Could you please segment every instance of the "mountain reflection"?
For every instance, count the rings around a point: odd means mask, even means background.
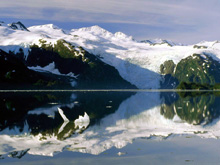
[[[201,124],[205,125],[210,123],[215,119],[219,117],[220,113],[219,109],[220,107],[219,100],[220,102],[220,97],[215,96],[214,94],[206,93],[197,93],[197,95],[193,95],[193,93],[187,93],[189,94],[180,93],[181,97],[175,101],[171,104],[167,104],[165,103],[161,105],[161,113],[165,118],[172,119],[177,115],[181,120],[190,124],[197,125]]]
[[[65,93],[19,93],[14,93],[16,94],[8,93],[0,95],[0,134],[5,132],[15,134],[26,133],[36,135],[40,133],[43,135],[58,135],[59,130],[62,125],[63,127],[63,120],[58,112],[57,108],[60,107],[64,112],[70,121],[65,127],[66,129],[69,128],[73,129],[72,131],[73,133],[75,128],[74,122],[80,115],[84,115],[84,111],[88,113],[91,120],[91,125],[97,123],[100,119],[109,114],[115,112],[122,101],[132,95],[134,93],[126,93],[102,92],[74,93],[70,93]],[[60,134],[58,139],[62,139]]]
[[[205,93],[188,94],[182,93],[179,94],[171,92],[166,93],[152,92],[142,92],[138,93],[126,92],[100,92],[54,93],[5,93],[0,95],[0,157],[4,157],[4,155],[10,156],[14,158],[21,158],[26,154],[53,156],[54,153],[66,150],[85,153],[98,154],[114,146],[117,148],[123,147],[137,138],[145,137],[150,138],[156,136],[166,138],[173,134],[195,134],[202,137],[209,138],[216,138],[220,137],[218,130],[220,123],[219,118],[220,114],[219,109],[219,104],[220,98],[217,94]],[[81,122],[78,118],[85,116],[85,114],[89,116],[89,122]],[[62,115],[57,109],[61,107]]]

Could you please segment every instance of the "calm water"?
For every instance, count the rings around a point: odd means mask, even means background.
[[[132,164],[136,163],[143,164],[168,164],[172,163],[177,164],[205,164],[210,163],[215,164],[219,164],[220,144],[220,97],[219,93],[206,93],[196,92],[192,93],[158,92],[105,92],[100,92],[22,92],[10,92],[0,93],[0,163],[17,164],[25,163],[48,164],[59,164],[65,161],[71,162],[73,164],[110,164],[114,163],[127,164]]]

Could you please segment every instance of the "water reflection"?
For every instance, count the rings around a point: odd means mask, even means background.
[[[199,93],[196,95],[189,95],[189,96],[181,94],[182,95],[180,99],[176,100],[174,103],[170,104],[163,104],[161,107],[161,113],[165,118],[172,119],[177,115],[181,120],[186,122],[190,124],[197,125],[203,124],[204,125],[210,124],[213,120],[219,117],[220,113],[219,109],[220,107],[219,100],[220,102],[220,97],[215,96],[214,94],[206,93]]]
[[[194,134],[206,138],[220,138],[220,133],[218,129],[220,124],[219,119],[219,106],[220,97],[215,93],[167,93],[151,92],[147,93],[143,92],[138,93],[126,92],[87,92],[69,93],[5,93],[0,95],[0,158],[7,156],[15,158],[22,158],[26,153],[36,155],[43,155],[52,156],[56,153],[65,150],[95,154],[99,154],[112,147],[121,148],[130,143],[135,139],[143,137],[145,138],[160,137],[163,139],[172,138],[171,134]]]

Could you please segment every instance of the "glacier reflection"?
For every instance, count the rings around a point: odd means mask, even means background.
[[[173,93],[164,93],[154,92],[146,93],[142,92],[134,94],[134,93],[107,92],[101,93],[94,92],[88,93],[64,94],[60,99],[60,94],[53,96],[46,97],[46,101],[42,97],[37,96],[38,105],[32,106],[28,108],[24,106],[25,111],[22,111],[23,115],[18,120],[8,121],[12,120],[5,111],[14,112],[16,115],[21,108],[19,104],[7,98],[3,98],[1,104],[3,110],[0,111],[2,114],[6,114],[5,118],[1,117],[0,148],[0,155],[9,155],[15,153],[15,157],[20,157],[19,153],[23,154],[26,153],[36,155],[41,155],[52,156],[56,153],[65,150],[77,152],[88,153],[97,155],[113,147],[120,148],[124,147],[129,143],[138,138],[151,138],[156,136],[162,139],[173,138],[170,135],[194,134],[204,138],[220,138],[219,128],[220,124],[219,118],[220,114],[218,110],[220,105],[218,103],[220,99],[217,94],[204,94],[200,93],[195,95],[186,94],[188,95]],[[58,108],[62,108],[63,114],[58,112]],[[81,122],[86,117],[88,122]],[[55,104],[50,104],[52,100]],[[13,119],[13,113],[11,114]]]

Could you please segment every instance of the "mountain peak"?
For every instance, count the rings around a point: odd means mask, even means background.
[[[59,36],[59,35],[63,36],[61,35],[66,34],[68,33],[64,30],[53,24],[47,24],[43,25],[40,25],[32,26],[28,28],[31,32],[40,32],[41,34],[44,33],[44,35],[55,35]]]
[[[79,29],[79,31],[88,31],[101,32],[105,32],[106,30],[97,25],[93,25],[95,26],[88,27],[84,27]]]
[[[53,29],[61,29],[59,27],[53,24],[44,24],[46,25],[42,25],[42,27],[45,27]]]
[[[42,29],[46,29],[44,28],[49,29],[61,29],[59,27],[53,24],[46,24],[44,25],[38,25],[29,27],[29,28]]]
[[[198,45],[196,46],[210,47],[214,46],[216,44],[220,43],[220,41],[216,40],[214,41],[202,41],[195,45]]]
[[[4,21],[0,21],[0,27],[3,23],[4,25]]]
[[[117,32],[113,35],[117,38],[122,39],[131,39],[132,40],[133,39],[132,36],[129,36],[121,32]]]
[[[25,24],[22,24],[19,20],[18,22],[14,22],[10,24],[7,25],[12,28],[13,30],[17,30],[30,31],[23,25]]]
[[[88,27],[84,27],[77,30],[77,31],[90,32],[96,35],[107,36],[111,37],[112,36],[114,35],[110,32],[104,29],[97,25],[93,25],[95,26]]]
[[[172,42],[174,41],[162,39],[158,38],[160,39],[157,38],[156,39],[152,39],[140,41],[143,43],[147,43],[151,45],[160,45],[165,44],[169,46],[173,46],[182,45],[182,44]]]

